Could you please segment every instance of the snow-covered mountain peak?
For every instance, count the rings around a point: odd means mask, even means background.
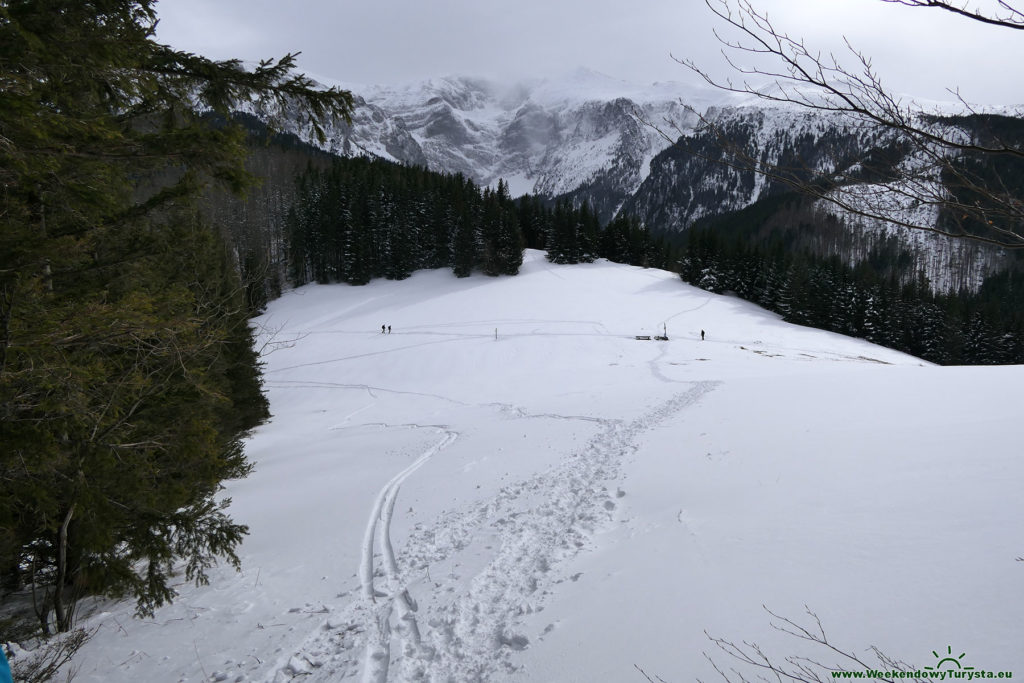
[[[726,93],[706,84],[662,82],[639,86],[586,68],[578,68],[556,76],[509,83],[476,77],[446,76],[401,85],[347,86],[356,96],[352,125],[340,123],[328,131],[328,151],[346,155],[369,154],[442,172],[460,173],[479,185],[494,186],[504,178],[513,196],[531,193],[589,203],[604,221],[625,210],[657,231],[681,232],[702,218],[743,208],[785,188],[751,171],[713,163],[719,144],[715,129],[746,146],[762,163],[791,165],[815,173],[838,173],[888,141],[873,127],[844,114],[769,102],[749,94]],[[977,258],[951,246],[933,249],[914,237],[914,249],[931,263],[926,273],[932,282],[974,288],[1004,255],[996,253]],[[964,108],[931,101],[924,110],[939,113],[964,113]],[[297,120],[292,130],[312,142],[312,133]],[[714,130],[696,129],[700,116],[717,122]],[[1011,115],[1018,112],[1005,108],[986,108],[987,113]],[[872,247],[866,242],[856,253],[847,255],[853,262]],[[686,137],[687,143],[670,150],[671,141]],[[932,258],[933,253],[955,254],[952,260]],[[874,227],[857,233],[883,234]]]
[[[353,84],[348,87],[368,101],[400,107],[418,106],[438,98],[463,111],[492,106],[510,113],[527,104],[550,108],[573,107],[592,102],[607,102],[625,98],[639,104],[646,104],[681,101],[700,110],[713,106],[741,105],[747,100],[709,86],[672,81],[664,81],[646,84],[636,83],[612,77],[585,67],[578,67],[562,74],[544,78],[535,78],[504,82],[486,78],[452,75],[395,85],[366,86]]]
[[[709,93],[673,82],[641,86],[616,79],[589,69],[578,68],[562,76],[508,83],[480,78],[449,76],[400,85],[353,87],[358,102],[352,126],[338,127],[330,142],[331,150],[346,154],[368,153],[402,162],[422,164],[436,170],[463,174],[482,185],[494,185],[500,177],[508,180],[513,194],[536,192],[553,196],[574,191],[583,185],[604,187],[607,200],[600,209],[607,218],[647,177],[650,160],[668,145],[666,140],[635,117],[640,111],[647,120],[661,121],[667,118],[684,124],[693,118],[681,101],[701,109],[712,100]]]
[[[570,72],[538,81],[531,90],[530,97],[536,103],[548,106],[561,106],[591,101],[609,101],[617,99],[637,90],[637,85],[582,67],[578,67]]]
[[[458,110],[469,111],[487,106],[494,100],[498,85],[486,79],[460,76],[446,76],[397,85],[385,85],[371,86],[355,92],[371,102],[382,103],[401,109],[435,104],[443,102]]]
[[[738,99],[713,88],[672,82],[638,85],[581,67],[558,76],[510,82],[468,76],[445,76],[397,85],[362,85],[323,81],[353,91],[356,106],[351,125],[340,123],[328,131],[327,151],[344,155],[370,154],[402,163],[423,165],[437,171],[462,174],[481,185],[494,185],[503,177],[514,195],[532,193],[556,196],[591,187],[590,194],[579,197],[593,204],[603,219],[609,219],[649,176],[651,160],[670,144],[660,132],[643,123],[650,121],[686,132],[697,122],[691,108],[701,112],[712,106],[736,106]],[[292,131],[313,142],[311,131],[298,127]]]

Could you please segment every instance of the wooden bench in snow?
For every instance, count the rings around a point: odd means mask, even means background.
[[[648,335],[638,335],[634,338],[637,340],[651,340],[651,337]]]

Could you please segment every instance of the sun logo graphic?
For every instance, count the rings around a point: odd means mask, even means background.
[[[939,661],[934,667],[930,666],[925,667],[926,670],[942,670],[947,665],[946,669],[967,670],[973,670],[975,667],[963,666],[960,660],[964,659],[965,653],[962,653],[958,656],[954,658],[952,655],[952,650],[951,646],[947,646],[946,657],[933,650],[933,654]]]

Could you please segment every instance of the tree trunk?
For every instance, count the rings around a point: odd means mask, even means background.
[[[68,632],[71,628],[74,608],[73,604],[69,607],[65,605],[64,595],[67,578],[67,532],[75,507],[73,503],[65,516],[58,533],[58,545],[57,570],[53,596],[56,627],[58,632]]]

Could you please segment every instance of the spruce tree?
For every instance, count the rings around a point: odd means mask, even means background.
[[[189,206],[206,185],[214,181],[234,191],[245,188],[243,132],[236,125],[214,125],[192,113],[196,106],[228,116],[233,102],[241,99],[302,112],[317,129],[321,116],[349,114],[351,97],[341,90],[316,91],[305,77],[292,75],[293,55],[246,72],[238,61],[215,62],[156,43],[154,0],[4,0],[0,5],[0,174],[4,228],[0,236],[0,538],[0,569],[5,583],[33,586],[41,629],[69,630],[78,598],[89,593],[133,594],[143,615],[172,598],[171,567],[183,561],[187,577],[201,582],[217,559],[232,561],[246,527],[231,520],[216,495],[223,480],[247,474],[241,434],[266,416],[238,268],[217,229],[199,220]]]
[[[477,244],[477,228],[479,217],[479,195],[477,189],[471,180],[464,179],[460,174],[456,174],[455,212],[455,224],[452,228],[450,239],[450,252],[452,256],[452,268],[455,275],[460,278],[470,276],[476,262]]]

